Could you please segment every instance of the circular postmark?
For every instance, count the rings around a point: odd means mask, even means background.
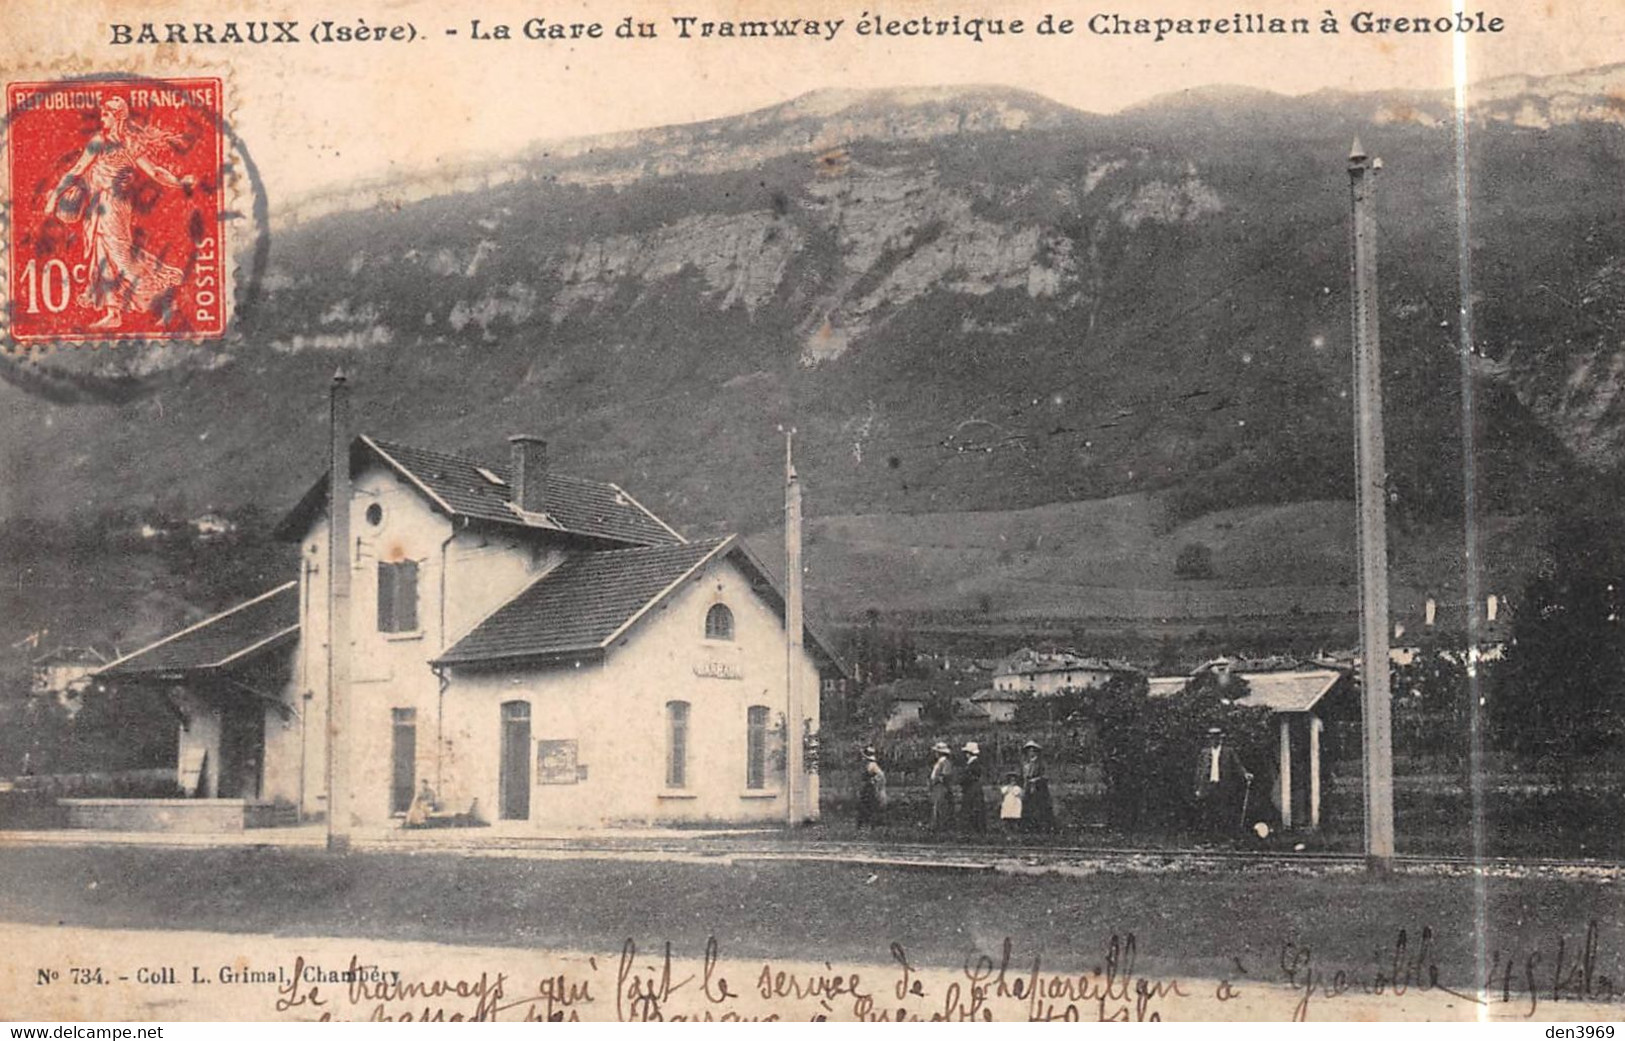
[[[241,137],[224,117],[223,82],[211,77],[102,73],[37,82],[8,83],[0,134],[8,190],[0,210],[0,317],[0,377],[30,392],[63,402],[130,400],[179,365],[204,342],[230,340],[258,301],[270,250],[269,209],[263,180]],[[138,350],[102,351],[121,344]]]

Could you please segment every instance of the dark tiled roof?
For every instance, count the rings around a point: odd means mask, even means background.
[[[639,545],[681,543],[683,538],[618,486],[548,471],[544,493],[545,509],[542,515],[523,516],[510,506],[511,473],[506,465],[484,466],[465,457],[362,436],[357,439],[352,450],[352,468],[362,452],[380,457],[425,492],[435,506],[451,515],[533,529],[550,530]],[[326,504],[329,484],[326,475],[312,487],[278,528],[281,537],[299,538]],[[495,483],[484,475],[487,471],[501,483]]]
[[[278,644],[297,633],[299,625],[299,595],[297,581],[289,583],[116,660],[98,672],[99,677],[114,677],[174,673],[225,668]]]
[[[577,554],[538,580],[490,616],[440,657],[439,662],[451,664],[518,658],[541,657],[600,649],[631,620],[658,600],[673,584],[734,542],[733,538]]]
[[[678,542],[676,535],[617,486],[549,472],[546,479],[545,512],[554,527],[573,532],[649,544]],[[504,483],[496,485],[481,473],[482,466],[462,457],[381,440],[371,440],[376,447],[418,481],[453,512],[475,518],[513,524],[524,523],[509,505],[511,475],[507,466],[483,467]]]

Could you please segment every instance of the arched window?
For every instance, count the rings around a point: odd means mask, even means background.
[[[719,603],[712,606],[708,611],[705,622],[705,635],[706,639],[723,640],[732,640],[734,636],[734,621],[732,611],[724,604]]]
[[[747,768],[746,789],[759,790],[766,787],[768,745],[769,708],[764,706],[751,706],[747,712]]]
[[[667,760],[666,783],[667,788],[679,789],[687,787],[687,762],[689,715],[689,703],[680,701],[673,701],[666,704],[667,727]]]

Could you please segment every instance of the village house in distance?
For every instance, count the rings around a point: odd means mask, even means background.
[[[113,662],[98,673],[106,685],[153,684],[165,691],[181,716],[179,780],[196,795],[293,805],[306,820],[328,813],[329,484],[337,484],[349,521],[350,567],[348,701],[335,769],[352,808],[350,825],[369,829],[401,822],[427,784],[440,821],[488,823],[512,830],[638,822],[786,820],[793,786],[799,814],[818,815],[817,778],[787,746],[817,733],[820,679],[841,674],[837,658],[811,629],[802,641],[786,640],[786,595],[737,536],[690,542],[618,486],[557,473],[541,439],[513,436],[508,468],[485,467],[453,454],[355,435],[334,456],[349,459],[347,480],[320,479],[279,526],[281,535],[301,545],[298,579]],[[335,386],[335,430],[347,428],[348,389]],[[790,662],[797,672],[799,721],[791,706]]]

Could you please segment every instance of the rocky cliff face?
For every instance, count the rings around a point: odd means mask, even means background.
[[[774,510],[774,425],[796,422],[823,511],[991,509],[1139,491],[1177,492],[1180,512],[1341,494],[1348,468],[1343,154],[1356,131],[1384,156],[1382,263],[1396,484],[1408,509],[1450,509],[1457,426],[1455,203],[1449,112],[1439,97],[1188,94],[1113,117],[1086,116],[1025,93],[992,89],[817,94],[733,119],[545,147],[499,164],[307,202],[299,223],[280,227],[259,304],[224,348],[81,358],[68,367],[6,365],[11,464],[22,488],[4,509],[46,514],[175,496],[202,503],[290,502],[320,460],[320,393],[335,362],[355,372],[371,426],[403,439],[500,452],[501,435],[521,426],[553,437],[574,469],[624,481],[681,522],[747,524]],[[1490,85],[1474,140],[1475,340],[1483,386],[1509,389],[1484,409],[1487,425],[1549,437],[1486,437],[1491,501],[1514,509],[1520,489],[1567,481],[1571,464],[1609,471],[1624,444],[1620,176],[1622,126],[1606,99],[1617,69],[1552,81]],[[61,465],[38,430],[104,447]],[[1515,115],[1533,104],[1548,129],[1528,130]],[[162,459],[197,460],[174,481]],[[264,459],[264,439],[275,434],[284,450]]]
[[[1079,307],[1092,316],[1105,277],[1098,240],[1148,224],[1194,224],[1224,212],[1224,200],[1189,161],[1173,161],[1141,149],[1090,156],[1081,176],[1041,186],[948,180],[930,162],[880,166],[827,143],[879,135],[909,140],[1029,125],[1034,114],[1008,101],[971,116],[940,113],[928,118],[842,119],[805,138],[819,150],[791,160],[811,171],[794,200],[779,193],[754,210],[681,214],[651,226],[596,235],[549,234],[544,244],[516,241],[515,209],[507,191],[493,190],[461,196],[483,237],[457,246],[407,247],[393,255],[360,248],[344,261],[347,279],[393,278],[390,268],[401,265],[467,288],[472,295],[443,293],[450,305],[408,323],[418,338],[470,331],[489,341],[496,323],[519,328],[540,313],[550,322],[612,320],[605,310],[649,299],[686,280],[697,303],[723,313],[739,306],[749,318],[770,304],[783,308],[800,344],[799,362],[808,368],[836,359],[932,292],[975,298],[1006,290],[1062,313]],[[277,339],[277,350],[356,348],[394,343],[403,330],[383,319],[377,303],[358,305],[347,296],[322,307],[318,330]],[[499,255],[516,250],[535,257],[514,281],[496,284],[481,272]],[[853,101],[838,94],[781,107],[799,123],[819,110],[842,114]],[[816,285],[797,282],[799,262],[822,251],[834,254],[835,264]],[[1056,227],[1054,216],[1080,213],[1088,205],[1093,223],[1084,241]],[[966,313],[963,330],[1012,336],[1021,322],[990,323]],[[280,265],[271,278],[278,291],[329,282],[313,273],[300,280]],[[753,156],[775,156],[788,145],[777,133],[766,146],[741,150]],[[998,211],[1035,207],[1049,214],[1010,220]],[[702,158],[700,169],[718,169],[721,159]],[[617,180],[599,165],[600,186]],[[513,187],[520,194],[538,189],[533,181]],[[745,164],[739,153],[728,153],[731,164]],[[660,166],[677,161],[669,149]]]
[[[1625,455],[1625,263],[1615,259],[1595,270],[1578,285],[1575,298],[1558,300],[1590,335],[1574,336],[1571,329],[1554,330],[1548,340],[1513,346],[1499,362],[1489,365],[1495,376],[1513,388],[1519,397],[1584,465],[1599,472],[1616,471]]]

